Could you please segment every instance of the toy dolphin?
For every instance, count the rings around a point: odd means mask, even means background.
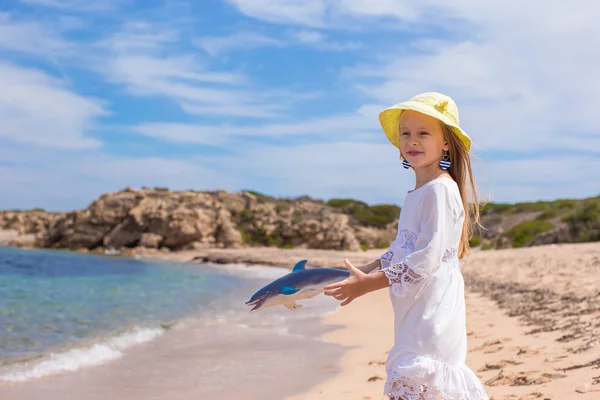
[[[252,314],[262,308],[266,308],[278,305],[283,305],[292,311],[304,307],[295,301],[311,298],[323,292],[323,288],[328,285],[348,278],[350,274],[348,270],[329,268],[315,268],[305,269],[306,260],[302,260],[295,265],[292,272],[268,284],[256,292],[246,304],[248,306],[254,306],[250,311]]]

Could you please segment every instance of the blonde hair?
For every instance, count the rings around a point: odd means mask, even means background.
[[[463,224],[462,232],[459,244],[458,254],[459,260],[470,253],[469,239],[472,237],[475,225],[480,225],[480,204],[477,194],[477,190],[471,164],[471,157],[463,142],[458,137],[455,133],[452,128],[445,124],[440,122],[442,127],[442,131],[449,148],[448,153],[451,165],[447,170],[458,186],[465,212],[465,218]]]

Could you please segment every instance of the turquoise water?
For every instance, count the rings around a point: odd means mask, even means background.
[[[175,264],[169,265],[133,259],[87,255],[57,251],[11,249],[0,247],[0,365],[36,358],[47,353],[77,347],[97,337],[108,337],[118,335],[132,328],[166,328],[174,321],[195,314],[217,313],[220,307],[228,306],[222,300],[231,294],[256,287],[251,280],[222,272],[214,268],[200,268],[196,265]]]

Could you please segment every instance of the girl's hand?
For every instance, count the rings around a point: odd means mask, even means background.
[[[347,305],[352,301],[368,292],[368,276],[363,272],[351,264],[348,259],[344,259],[345,266],[350,271],[350,277],[342,281],[324,287],[324,295],[332,296],[338,300],[342,301],[341,306]]]

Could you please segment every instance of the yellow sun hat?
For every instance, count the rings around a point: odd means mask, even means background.
[[[394,146],[399,148],[400,144],[400,131],[399,126],[401,113],[405,110],[412,110],[430,116],[439,120],[450,127],[469,151],[471,146],[471,139],[463,130],[459,125],[459,115],[457,106],[453,99],[443,94],[435,92],[426,92],[415,96],[408,101],[396,104],[382,111],[379,115],[379,119],[382,127],[388,139]]]

